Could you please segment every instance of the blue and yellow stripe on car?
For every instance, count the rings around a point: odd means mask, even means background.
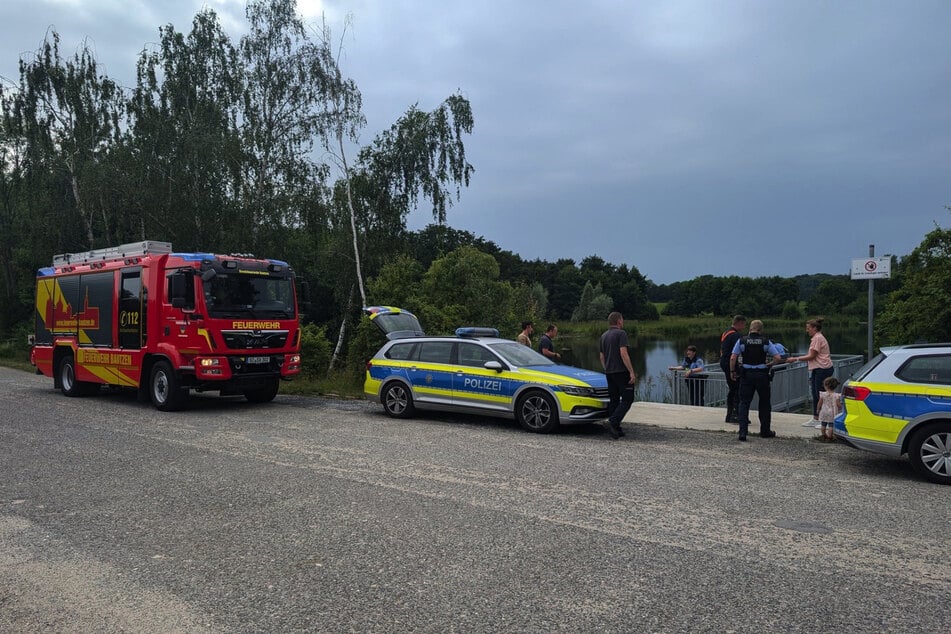
[[[576,412],[584,412],[583,417],[590,417],[592,411],[604,411],[605,401],[594,396],[582,396],[566,393],[561,386],[573,386],[582,389],[597,389],[589,383],[577,377],[579,369],[557,366],[541,371],[523,367],[516,371],[499,371],[477,367],[375,359],[371,362],[364,385],[365,396],[379,403],[381,389],[386,381],[395,376],[410,385],[415,397],[449,399],[458,406],[474,405],[511,412],[520,393],[527,388],[544,388],[555,398],[562,417],[567,420]],[[600,373],[590,373],[593,379],[603,377]]]
[[[843,398],[844,412],[837,417],[835,424],[837,431],[848,439],[871,441],[877,443],[895,444],[899,443],[907,426],[922,416],[944,411],[951,413],[951,388],[940,385],[929,386],[888,383],[851,383],[847,386],[853,390],[868,390],[868,395],[863,399]]]

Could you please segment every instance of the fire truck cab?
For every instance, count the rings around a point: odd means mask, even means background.
[[[256,404],[271,401],[277,394],[281,380],[300,373],[300,335],[294,271],[285,262],[244,255],[218,255],[207,253],[173,253],[170,242],[145,241],[54,257],[53,266],[37,271],[35,330],[31,361],[39,373],[53,377],[55,386],[69,397],[96,394],[102,385],[136,388],[142,402],[150,400],[158,410],[169,411],[183,407],[189,390],[241,394]]]

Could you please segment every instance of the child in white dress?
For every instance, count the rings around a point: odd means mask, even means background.
[[[821,436],[816,438],[826,442],[830,442],[834,441],[834,419],[842,410],[842,396],[835,391],[839,384],[838,380],[834,377],[828,377],[823,382],[824,391],[819,396],[818,416],[821,426]]]

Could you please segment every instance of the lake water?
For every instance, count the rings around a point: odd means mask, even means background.
[[[631,359],[638,377],[638,400],[662,402],[668,398],[671,384],[671,373],[668,368],[683,361],[686,345],[695,345],[707,364],[717,365],[719,357],[719,336],[705,338],[701,337],[681,340],[663,340],[634,337],[629,338]],[[560,352],[564,363],[588,369],[602,371],[597,340],[577,339],[559,336],[555,341],[556,350]],[[825,329],[823,333],[829,341],[831,352],[836,355],[849,354],[864,354],[867,343],[867,332],[864,327],[843,330]],[[808,351],[809,339],[804,327],[800,331],[767,333],[775,341],[783,344],[792,355],[798,356]]]

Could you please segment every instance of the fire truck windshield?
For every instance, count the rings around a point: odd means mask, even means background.
[[[231,273],[217,275],[204,283],[204,295],[209,317],[216,318],[228,318],[248,316],[256,318],[268,317],[284,319],[293,318],[295,307],[293,285],[290,278]]]

